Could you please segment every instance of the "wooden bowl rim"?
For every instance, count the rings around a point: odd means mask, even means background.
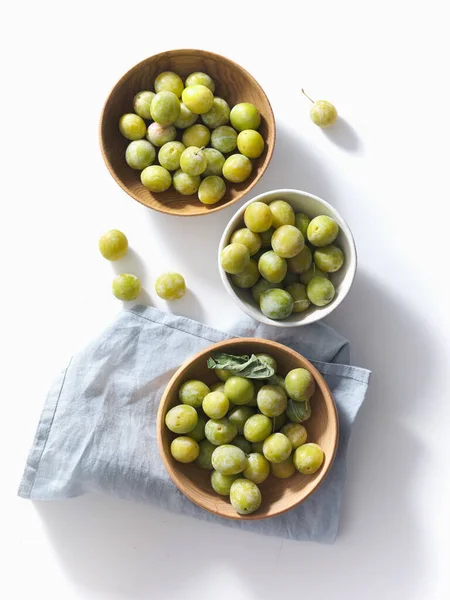
[[[201,508],[217,516],[235,520],[260,520],[275,517],[299,505],[318,489],[329,472],[335,458],[339,440],[339,421],[336,407],[332,393],[323,376],[313,364],[301,354],[283,344],[262,338],[234,338],[215,343],[205,348],[184,362],[177,370],[168,383],[159,403],[156,424],[158,449],[164,465],[173,482],[177,487],[188,499]],[[281,508],[270,514],[259,516],[258,512],[248,515],[229,515],[222,514],[220,510],[214,511],[201,504],[190,492],[185,490],[179,479],[177,471],[171,465],[163,449],[163,440],[162,432],[165,425],[163,417],[163,408],[170,391],[178,377],[193,363],[205,355],[219,349],[224,352],[227,347],[237,344],[244,344],[252,343],[263,343],[300,358],[305,362],[309,370],[314,376],[316,382],[319,386],[327,404],[331,407],[330,415],[332,428],[335,432],[335,439],[332,454],[327,467],[322,469],[314,487],[298,501],[285,508]]]
[[[101,153],[105,164],[109,172],[118,185],[132,198],[147,208],[166,214],[183,217],[191,217],[207,215],[217,212],[234,204],[240,200],[260,181],[271,161],[276,143],[276,125],[274,113],[269,99],[263,88],[253,76],[243,67],[231,59],[219,54],[205,50],[182,48],[163,51],[145,58],[123,74],[122,76],[111,89],[104,103],[101,111],[98,130]],[[214,207],[209,207],[200,203],[198,209],[188,213],[176,212],[162,204],[155,206],[149,206],[127,188],[116,174],[114,169],[108,158],[104,144],[102,132],[105,111],[117,88],[122,84],[123,80],[127,78],[149,60],[185,54],[194,54],[192,53],[222,61],[227,62],[249,79],[253,85],[260,89],[267,102],[268,110],[268,120],[273,130],[273,139],[272,144],[267,146],[267,154],[265,160],[265,165],[245,190],[237,194],[235,198],[224,204]]]

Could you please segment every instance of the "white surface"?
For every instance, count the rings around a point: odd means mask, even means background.
[[[1,40],[2,72],[2,296],[1,541],[4,555],[0,595],[11,600],[32,597],[52,599],[258,600],[283,595],[321,600],[443,600],[450,597],[449,569],[449,354],[450,316],[448,296],[449,213],[448,158],[449,125],[448,30],[443,1],[366,3],[347,0],[297,3],[296,15],[287,3],[229,2],[225,3],[79,2],[11,2],[3,7]],[[151,304],[165,308],[152,291],[156,275],[171,267],[185,274],[191,293],[172,310],[226,329],[239,314],[222,287],[216,265],[216,248],[222,230],[235,208],[199,219],[176,219],[153,213],[124,195],[102,164],[96,130],[102,104],[111,86],[132,65],[151,54],[173,47],[200,47],[225,54],[247,68],[266,90],[277,118],[278,134],[274,159],[253,194],[279,187],[301,188],[315,193],[335,205],[353,230],[359,252],[359,271],[350,294],[329,321],[352,342],[354,362],[374,370],[370,393],[354,427],[348,455],[348,477],[338,542],[333,546],[289,542],[233,532],[218,526],[199,523],[142,505],[94,497],[38,506],[14,496],[48,386],[70,355],[104,327],[121,308],[108,289],[114,271],[126,268],[142,276]],[[115,226],[128,234],[134,253],[123,264],[110,266],[95,249],[100,233]],[[335,103],[343,118],[326,134],[311,124],[301,88]]]

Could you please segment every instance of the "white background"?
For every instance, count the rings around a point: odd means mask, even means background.
[[[27,2],[3,4],[0,36],[2,69],[1,118],[1,302],[2,379],[1,496],[2,598],[84,599],[252,600],[278,597],[347,600],[443,600],[449,598],[450,503],[449,300],[449,42],[443,2],[365,2],[347,0],[292,3],[153,1]],[[348,475],[338,541],[332,546],[271,539],[194,521],[145,506],[103,497],[88,497],[51,504],[36,504],[16,498],[16,491],[47,389],[70,355],[103,329],[122,307],[109,292],[114,270],[131,270],[142,277],[148,303],[226,329],[240,314],[222,288],[215,265],[218,238],[236,206],[204,218],[181,219],[155,214],[132,200],[115,184],[101,160],[97,137],[99,113],[110,88],[130,66],[157,52],[177,47],[203,48],[226,55],[250,71],[267,92],[277,119],[277,141],[273,161],[254,193],[288,186],[316,193],[337,207],[352,228],[359,252],[359,270],[351,293],[328,321],[352,342],[353,361],[374,371],[369,394],[355,424],[348,454]],[[113,226],[126,232],[135,253],[117,267],[103,260],[96,247],[99,235]],[[168,307],[152,291],[156,276],[170,267],[184,274],[191,292],[181,301]],[[332,100],[343,119],[327,134],[309,122],[309,105],[299,92],[303,86],[314,97]]]

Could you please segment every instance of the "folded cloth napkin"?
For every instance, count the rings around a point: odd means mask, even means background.
[[[19,489],[19,495],[28,499],[47,500],[75,497],[90,491],[108,492],[126,498],[158,504],[170,510],[240,529],[299,540],[334,542],[338,527],[339,512],[345,477],[345,456],[352,423],[364,399],[370,375],[369,371],[349,365],[349,346],[347,341],[327,325],[319,323],[299,328],[277,328],[263,325],[246,318],[227,334],[186,318],[162,312],[151,307],[137,306],[119,314],[114,323],[82,352],[73,358],[54,383],[45,404]],[[309,358],[324,376],[334,396],[339,413],[340,437],[336,458],[329,473],[318,490],[299,506],[277,517],[255,521],[234,521],[215,516],[191,503],[174,485],[166,472],[158,452],[155,424],[159,400],[169,379],[186,359],[212,343],[239,336],[275,339]]]

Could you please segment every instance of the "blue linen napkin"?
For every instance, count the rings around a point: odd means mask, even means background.
[[[349,344],[343,337],[323,323],[297,328],[277,328],[259,324],[245,316],[228,334],[185,318],[162,312],[151,307],[137,306],[119,314],[115,322],[83,351],[73,358],[56,380],[48,395],[19,489],[19,495],[27,499],[50,500],[75,497],[91,491],[111,493],[124,498],[159,504],[170,510],[236,528],[299,540],[310,540],[332,543],[337,535],[340,505],[346,474],[346,451],[352,424],[365,397],[370,375],[370,371],[349,365]],[[234,521],[215,516],[191,503],[172,483],[159,456],[156,438],[155,424],[159,401],[167,383],[178,367],[189,357],[212,343],[238,336],[269,338],[287,345],[310,359],[324,376],[334,396],[338,410],[340,427],[340,440],[334,463],[320,488],[299,506],[277,517],[255,521]]]

